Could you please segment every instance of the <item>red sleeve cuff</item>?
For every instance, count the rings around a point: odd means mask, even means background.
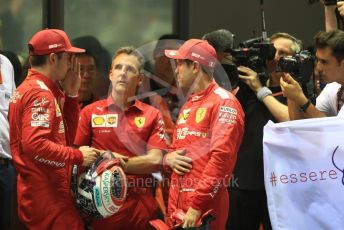
[[[79,97],[78,96],[74,97],[71,97],[66,95],[65,100],[66,102],[65,103],[69,105],[74,105],[78,106],[79,101]]]
[[[78,149],[74,149],[73,152],[73,157],[74,155],[73,162],[71,163],[78,165],[82,165],[83,161],[83,156],[82,152]]]

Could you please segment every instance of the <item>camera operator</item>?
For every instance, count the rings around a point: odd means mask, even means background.
[[[270,112],[276,120],[280,122],[289,120],[287,106],[283,105],[274,95],[268,87],[272,87],[275,93],[280,92],[279,83],[280,77],[285,74],[277,71],[277,67],[280,57],[287,56],[291,56],[299,52],[301,48],[301,41],[286,33],[276,33],[270,37],[270,40],[273,44],[276,49],[275,56],[273,60],[267,62],[268,79],[266,82],[266,86],[264,87],[257,73],[251,69],[247,67],[241,66],[238,67],[239,73],[239,77],[244,83],[248,85],[253,92],[257,94],[258,99],[268,108]]]
[[[283,93],[288,99],[288,107],[290,119],[293,120],[307,118],[314,118],[319,117],[334,116],[338,115],[344,102],[344,94],[343,96],[344,87],[344,32],[339,30],[334,30],[329,32],[319,32],[315,37],[316,56],[317,60],[316,65],[316,69],[322,77],[322,78],[327,84],[322,92],[317,98],[316,103],[316,107],[312,105],[305,95],[303,93],[300,86],[290,75],[286,74],[280,81]]]
[[[260,223],[262,223],[265,230],[271,229],[271,225],[268,212],[266,196],[264,185],[263,156],[263,129],[266,123],[270,120],[277,122],[289,120],[288,108],[286,105],[286,99],[282,95],[279,80],[283,73],[277,72],[277,65],[280,57],[293,55],[301,50],[301,41],[286,33],[276,33],[269,38],[276,50],[275,56],[273,60],[267,62],[267,70],[269,77],[265,84],[260,80],[257,72],[247,67],[239,66],[239,77],[245,84],[241,83],[237,96],[245,112],[245,131],[243,141],[239,150],[237,162],[234,171],[234,183],[231,184],[230,191],[230,212],[228,224],[228,229],[259,229]]]

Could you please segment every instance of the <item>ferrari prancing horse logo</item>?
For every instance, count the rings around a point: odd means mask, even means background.
[[[145,122],[145,117],[135,117],[134,121],[136,125],[138,128],[142,128],[144,126]]]
[[[201,122],[204,118],[206,114],[207,109],[205,108],[198,108],[196,112],[196,123],[197,123]]]

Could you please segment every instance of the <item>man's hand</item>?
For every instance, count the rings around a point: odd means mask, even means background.
[[[184,228],[191,227],[195,227],[197,222],[201,215],[201,211],[194,209],[191,207],[190,206],[183,220],[183,224],[182,227]]]
[[[126,162],[128,161],[129,157],[127,156],[125,156],[115,152],[113,152],[114,155],[116,159],[118,159],[120,165],[125,172],[126,170]]]
[[[189,172],[192,167],[192,159],[188,157],[184,156],[186,154],[186,150],[177,150],[166,154],[165,159],[166,164],[170,166],[174,172],[178,174],[179,175],[183,175]]]
[[[83,161],[82,166],[88,167],[89,166],[96,160],[99,155],[100,155],[101,151],[98,150],[94,148],[87,146],[83,146],[79,147],[79,149],[82,153],[83,155]]]
[[[239,78],[246,84],[256,93],[260,90],[259,89],[263,87],[257,73],[251,69],[243,66],[240,66],[237,68],[239,72]],[[244,74],[240,74],[240,72],[242,73]]]
[[[337,7],[340,15],[343,17],[344,17],[344,1],[338,1],[337,3]]]
[[[298,82],[293,79],[290,74],[286,73],[280,78],[280,83],[283,94],[286,97],[290,100],[294,101],[295,103],[299,105],[303,105],[308,100],[304,94],[301,87]]]
[[[128,161],[128,156],[125,156],[115,152],[112,152],[108,150],[109,151],[103,151],[101,154],[102,157],[109,160],[113,159],[117,159],[119,164],[123,169],[124,170],[126,170],[126,161]]]
[[[69,96],[74,96],[78,95],[78,93],[80,86],[81,82],[80,69],[80,65],[77,61],[77,59],[75,55],[72,55],[71,62],[71,67],[68,71],[65,78],[62,82],[62,87],[64,90],[66,95]]]

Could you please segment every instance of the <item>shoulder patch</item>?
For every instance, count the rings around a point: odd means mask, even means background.
[[[36,82],[40,87],[41,89],[48,90],[49,92],[49,88],[44,84],[45,83],[39,80],[36,80]]]
[[[220,98],[224,99],[228,99],[230,98],[229,95],[228,91],[227,91],[222,88],[218,88],[214,90],[214,93],[220,96]]]
[[[220,106],[220,112],[230,113],[236,115],[237,115],[237,110],[235,108],[224,106]]]

